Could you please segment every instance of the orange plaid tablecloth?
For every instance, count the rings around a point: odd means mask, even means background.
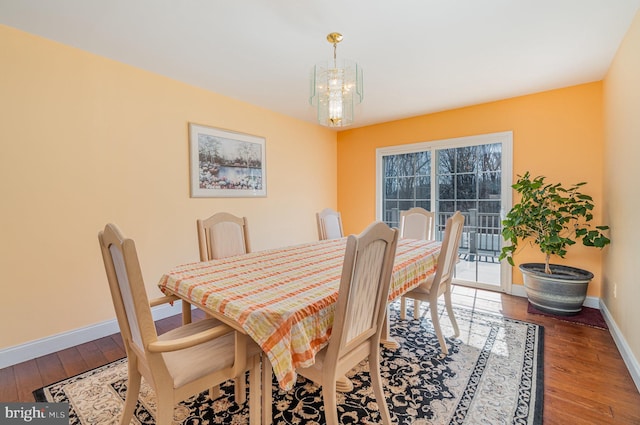
[[[296,378],[295,369],[313,364],[316,353],[327,344],[331,331],[347,238],[343,238],[256,252],[239,256],[178,266],[162,276],[158,286],[165,293],[174,294],[204,309],[222,314],[238,323],[245,332],[260,345],[271,361],[275,375],[281,387],[286,390],[292,388]],[[440,242],[405,239],[400,239],[397,248],[389,299],[393,300],[419,284],[434,272],[440,246]]]

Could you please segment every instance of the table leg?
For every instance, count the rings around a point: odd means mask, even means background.
[[[264,352],[262,355],[262,404],[261,408],[262,412],[262,425],[268,425],[272,424],[272,366],[270,361]]]
[[[383,327],[381,335],[381,344],[386,348],[390,349],[395,350],[399,348],[399,343],[392,338],[390,334],[390,326],[388,318],[389,318],[389,306],[387,306],[387,312],[384,320]]]
[[[191,304],[186,301],[183,300],[181,301],[182,305],[182,324],[184,325],[188,324],[192,322],[192,319]]]
[[[235,330],[236,361],[234,365],[236,376],[234,380],[234,393],[235,401],[239,404],[245,403],[246,398],[246,384],[245,377],[247,350],[247,345],[251,339],[246,334],[236,331]]]
[[[262,424],[261,410],[261,387],[261,375],[259,370],[261,366],[261,358],[258,356],[253,356],[251,366],[249,386],[249,424],[252,425]]]
[[[352,381],[348,378],[346,376],[342,376],[336,380],[336,390],[340,392],[348,392],[352,391],[354,387]]]

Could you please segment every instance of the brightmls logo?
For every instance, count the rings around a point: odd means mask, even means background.
[[[0,403],[0,425],[19,424],[57,425],[68,425],[68,421],[69,407],[68,403]]]
[[[36,406],[32,406],[26,409],[22,406],[18,409],[13,408],[9,408],[9,406],[5,406],[5,419],[21,419],[25,422],[30,422],[34,419],[46,419],[46,410],[43,408],[37,409]]]

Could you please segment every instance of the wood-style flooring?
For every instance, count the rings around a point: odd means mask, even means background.
[[[640,424],[640,395],[617,349],[609,331],[561,321],[554,318],[527,313],[527,302],[524,298],[456,286],[454,290],[454,302],[459,305],[544,325],[544,425],[591,424],[597,425],[614,424]],[[126,356],[120,335],[112,335],[5,368],[0,370],[0,402],[34,402],[32,392],[36,389]],[[162,333],[180,324],[180,316],[174,316],[157,322],[158,330]]]

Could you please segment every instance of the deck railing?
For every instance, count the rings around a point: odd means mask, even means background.
[[[459,253],[462,258],[469,261],[485,261],[496,262],[500,252],[502,239],[501,232],[501,217],[500,213],[481,213],[474,209],[470,209],[469,211],[461,213],[466,217],[459,249]],[[447,219],[453,214],[451,213],[438,213],[437,228],[439,239],[441,239]]]
[[[459,249],[461,258],[471,261],[485,261],[496,262],[500,252],[502,239],[501,232],[501,217],[500,213],[481,213],[476,209],[470,209],[469,211],[461,213],[465,216],[465,223],[462,238]],[[437,214],[436,227],[436,236],[438,240],[442,239],[447,219],[454,214],[451,212],[441,212]],[[392,226],[399,226],[399,210],[393,209],[391,212],[391,220],[387,223]]]

